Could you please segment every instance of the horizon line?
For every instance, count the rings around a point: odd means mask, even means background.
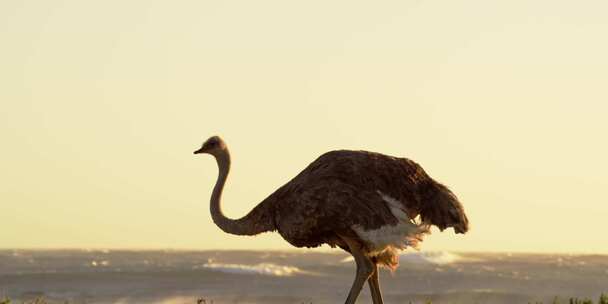
[[[296,248],[280,249],[273,248],[265,249],[237,249],[215,248],[204,249],[198,248],[187,248],[183,247],[179,248],[163,247],[141,247],[137,248],[133,247],[0,247],[0,251],[102,251],[130,251],[134,252],[138,251],[143,252],[163,251],[184,252],[199,252],[222,251],[235,251],[258,252],[281,252],[300,253],[307,254],[311,253],[346,254],[348,253],[334,248],[312,248],[300,249]],[[403,250],[402,253],[431,252],[445,252],[465,254],[519,254],[523,255],[527,254],[534,255],[608,255],[608,252],[600,252],[564,251],[560,252],[554,251],[535,251],[515,250],[511,251],[495,250]]]

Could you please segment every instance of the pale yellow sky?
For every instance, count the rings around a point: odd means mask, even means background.
[[[233,158],[233,170],[224,195],[224,210],[234,218],[242,215],[326,150],[341,148],[372,150],[415,159],[435,178],[450,186],[461,197],[473,227],[467,236],[455,236],[451,231],[430,236],[423,245],[424,250],[581,252],[607,253],[608,173],[608,89],[608,1],[375,1],[0,1],[0,136],[2,143],[0,178],[0,248],[98,247],[111,248],[191,248],[290,249],[276,233],[251,238],[226,235],[211,223],[207,202],[218,170],[210,157],[193,157],[192,152],[209,135],[220,134],[229,144]]]

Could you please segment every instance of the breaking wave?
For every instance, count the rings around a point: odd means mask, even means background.
[[[145,299],[145,303],[156,304],[177,304],[192,303],[196,303],[197,297],[193,296],[172,296],[174,297],[169,297],[149,299]],[[141,303],[143,300],[136,297],[124,297],[126,298],[121,298],[112,302],[112,304],[122,304]],[[201,303],[206,303],[205,301]]]
[[[436,252],[410,252],[404,253],[400,255],[400,261],[403,263],[408,263],[421,264],[423,263],[439,265],[445,265],[454,263],[463,260],[460,256],[449,252],[441,251]]]
[[[405,252],[401,254],[399,258],[401,263],[417,264],[424,264],[445,265],[454,263],[462,260],[461,256],[449,252],[441,251],[436,252]],[[355,260],[350,256],[345,258],[340,262],[350,262]]]
[[[263,263],[254,265],[234,264],[208,263],[199,266],[194,267],[196,268],[208,269],[210,270],[227,273],[244,274],[256,274],[272,276],[291,276],[299,273],[303,273],[303,271],[296,267],[290,266],[278,265],[270,263]]]

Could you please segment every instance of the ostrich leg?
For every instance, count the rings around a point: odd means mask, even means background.
[[[372,267],[373,267],[373,272],[370,277],[369,276],[368,282],[370,289],[373,302],[373,304],[383,304],[383,301],[380,289],[379,280],[379,270],[377,264],[374,263]]]
[[[351,239],[347,238],[343,238],[349,248],[351,253],[355,260],[357,269],[356,272],[356,276],[346,301],[345,304],[354,304],[365,282],[369,278],[372,273],[373,269],[373,264],[369,258],[362,253],[361,247],[359,243]]]

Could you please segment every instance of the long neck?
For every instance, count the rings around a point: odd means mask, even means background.
[[[230,169],[230,154],[226,148],[222,153],[215,155],[219,170],[219,175],[212,193],[210,204],[210,213],[215,224],[226,233],[238,235],[255,235],[267,231],[275,230],[272,219],[266,204],[261,203],[245,216],[239,219],[234,220],[227,217],[223,214],[221,207],[221,197]]]

